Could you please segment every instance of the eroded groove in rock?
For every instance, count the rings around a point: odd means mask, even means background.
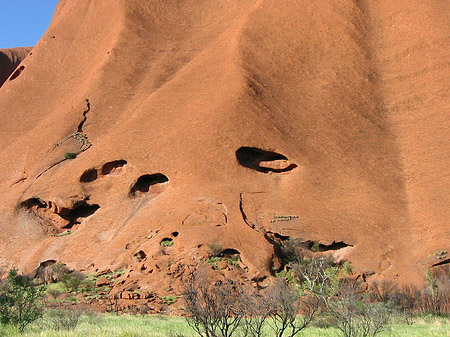
[[[244,209],[243,198],[243,193],[240,193],[240,200],[239,207],[242,217],[244,221],[250,228],[255,229],[256,226],[249,220],[246,214]]]
[[[432,265],[432,267],[436,267],[448,264],[450,264],[450,259],[446,259],[446,260],[441,261]]]
[[[86,99],[87,108],[84,112],[83,110],[83,119],[79,124],[76,132],[83,133],[83,128],[85,121],[86,123],[87,118],[87,114],[90,110],[91,108],[89,99]]]
[[[87,119],[87,114],[91,108],[90,104],[89,99],[86,99],[87,109],[83,113],[83,120],[79,124],[76,132],[66,137],[62,140],[56,144],[54,146],[50,152],[54,151],[55,149],[68,140],[72,138],[78,142],[80,147],[79,150],[74,153],[70,153],[70,155],[66,156],[68,153],[63,158],[52,164],[45,169],[36,176],[36,180],[45,173],[56,166],[63,162],[67,160],[74,159],[80,154],[89,149],[93,145],[89,140],[87,135],[82,130],[83,126]]]
[[[279,153],[265,150],[253,147],[240,147],[236,152],[236,157],[240,165],[263,173],[280,173],[287,172],[291,171],[297,167],[297,165],[289,161],[287,157]]]
[[[136,197],[147,194],[154,195],[158,194],[162,192],[167,188],[167,184],[169,181],[168,177],[160,173],[155,174],[147,174],[139,177],[135,183],[131,187],[129,193],[130,197]]]
[[[36,197],[25,200],[20,205],[21,208],[32,213],[49,225],[54,227],[57,232],[61,232],[63,230],[72,228],[73,226],[81,223],[83,219],[92,215],[101,207],[97,204],[91,205],[87,203],[88,198],[74,202],[70,208],[64,207],[59,207],[57,204],[50,201],[46,202]]]
[[[115,171],[120,169],[126,165],[128,161],[120,159],[122,160],[117,160],[105,163],[102,167],[101,172],[102,175],[108,175],[115,172]]]

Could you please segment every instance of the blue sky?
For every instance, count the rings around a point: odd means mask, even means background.
[[[27,46],[34,46],[45,32],[49,25],[58,1],[59,0],[0,0],[0,48],[7,48]]]

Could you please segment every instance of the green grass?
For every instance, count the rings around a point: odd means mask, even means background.
[[[0,336],[51,337],[127,337],[176,337],[180,336],[189,337],[197,336],[189,327],[183,318],[179,317],[171,317],[154,315],[148,316],[135,316],[104,314],[105,315],[87,316],[83,317],[75,330],[71,331],[59,330],[55,330],[43,322],[33,324],[26,329],[22,336],[12,329],[2,329],[0,326]],[[450,320],[443,318],[416,318],[413,325],[409,325],[402,323],[393,324],[389,330],[377,335],[381,337],[429,337],[450,337]],[[332,328],[326,328],[308,327],[297,336],[312,337],[331,337],[340,336],[336,330]]]

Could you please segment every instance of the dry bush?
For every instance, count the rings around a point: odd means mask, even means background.
[[[332,325],[338,329],[344,337],[365,337],[374,336],[383,331],[388,327],[390,314],[390,307],[387,303],[379,302],[371,302],[361,294],[361,284],[348,282],[343,284],[339,291],[338,297],[329,300],[328,311],[332,318]]]
[[[306,328],[320,311],[320,299],[315,296],[307,296],[300,293],[297,287],[289,284],[283,280],[278,280],[270,288],[267,293],[272,309],[268,323],[276,337],[287,336],[291,337],[296,335],[302,330]],[[301,312],[301,316],[297,315]]]
[[[244,303],[245,309],[245,316],[243,320],[243,325],[242,327],[244,336],[259,337],[264,336],[264,328],[266,324],[268,319],[273,315],[273,302],[270,297],[267,293],[259,293],[255,291],[246,294]]]
[[[210,337],[229,337],[236,333],[245,314],[245,310],[243,305],[244,299],[242,288],[230,280],[213,282],[205,270],[199,269],[188,278],[185,284],[182,294],[185,304],[186,319],[188,324],[201,336]]]
[[[427,271],[427,286],[420,288],[415,285],[406,285],[396,291],[392,297],[392,301],[396,304],[398,311],[404,316],[408,323],[410,322],[410,317],[415,314],[428,314],[435,315],[450,314],[450,270],[448,265]]]
[[[371,295],[374,299],[375,300],[379,302],[383,302],[387,303],[387,302],[395,300],[396,294],[397,292],[398,294],[398,286],[394,281],[390,280],[383,280],[381,281],[373,281],[371,284]]]
[[[54,328],[57,330],[74,330],[77,326],[84,312],[84,309],[78,307],[76,308],[56,310],[49,311],[48,316],[49,314],[49,320]]]

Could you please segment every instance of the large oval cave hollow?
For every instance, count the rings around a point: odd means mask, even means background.
[[[140,176],[137,180],[131,187],[129,193],[131,197],[136,197],[145,194],[149,193],[153,195],[158,194],[162,192],[166,189],[167,182],[169,181],[168,177],[160,173],[155,174],[148,174]]]
[[[272,172],[277,173],[287,172],[293,170],[298,166],[296,164],[290,163],[287,157],[279,153],[271,151],[261,149],[254,147],[240,147],[236,152],[236,157],[239,164],[245,167],[255,170],[259,172],[266,173]]]

